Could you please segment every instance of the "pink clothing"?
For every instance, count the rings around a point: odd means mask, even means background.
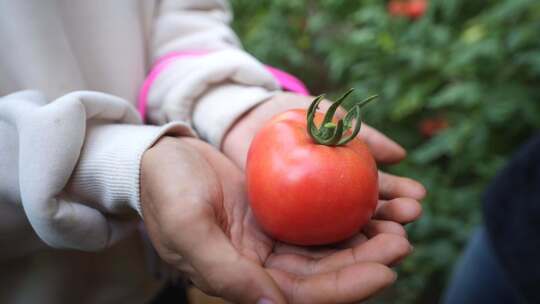
[[[143,120],[145,120],[148,97],[149,92],[152,85],[156,79],[167,66],[173,61],[189,57],[199,56],[203,56],[209,53],[209,51],[199,50],[194,51],[172,52],[158,59],[156,63],[141,86],[138,99],[138,110]],[[306,96],[309,95],[309,91],[301,80],[290,74],[274,67],[266,65],[266,68],[273,76],[277,81],[282,89],[302,95]]]

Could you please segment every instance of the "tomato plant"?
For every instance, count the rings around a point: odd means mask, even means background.
[[[319,245],[337,242],[348,238],[356,233],[369,221],[376,207],[378,198],[378,176],[376,164],[365,143],[356,136],[360,129],[360,108],[374,98],[369,98],[357,104],[341,119],[336,121],[333,117],[337,109],[351,91],[351,90],[332,104],[324,115],[316,110],[323,96],[316,97],[307,111],[299,109],[285,112],[274,117],[260,130],[252,141],[248,155],[246,174],[248,195],[255,217],[264,230],[275,238],[284,242],[301,245]]]

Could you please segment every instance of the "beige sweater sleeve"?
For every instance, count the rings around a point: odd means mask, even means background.
[[[192,134],[189,128],[179,122],[160,127],[142,126],[138,115],[128,102],[112,95],[88,91],[79,91],[70,93],[50,102],[38,91],[22,91],[0,98],[0,105],[0,203],[21,204],[32,227],[42,240],[53,247],[87,250],[99,250],[107,247],[133,229],[136,216],[127,219],[115,218],[112,214],[125,213],[130,209],[139,210],[139,163],[144,151],[166,132],[184,135]]]
[[[202,138],[219,147],[224,134],[239,117],[254,106],[270,97],[279,89],[278,84],[260,62],[242,50],[239,41],[229,26],[231,11],[226,1],[216,0],[182,1],[164,0],[159,8],[154,21],[154,30],[152,36],[151,54],[154,60],[171,52],[194,51],[209,51],[206,55],[179,59],[172,62],[158,75],[150,90],[148,97],[148,117],[151,122],[159,124],[177,120],[190,122]]]
[[[165,133],[192,134],[189,125],[194,126],[201,136],[218,146],[227,130],[241,114],[278,91],[277,83],[258,61],[241,49],[238,40],[228,25],[231,18],[230,10],[226,2],[217,0],[166,0],[153,2],[142,1],[77,1],[59,5],[43,1],[11,2],[0,10],[0,31],[0,39],[10,47],[0,48],[0,92],[11,95],[0,97],[0,220],[4,221],[8,207],[22,207],[29,223],[42,240],[53,247],[98,250],[108,246],[128,232],[137,218],[120,216],[139,209],[139,179],[140,161],[144,151]],[[143,126],[133,106],[126,99],[134,103],[145,65],[142,48],[145,44],[149,46],[149,53],[154,60],[173,51],[205,50],[211,53],[201,57],[178,60],[163,70],[151,88],[148,101],[150,121],[163,126]],[[79,91],[86,89],[111,93],[107,94],[92,91]]]

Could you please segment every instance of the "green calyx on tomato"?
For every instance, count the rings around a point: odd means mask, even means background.
[[[307,111],[307,131],[311,138],[318,144],[330,146],[338,146],[345,145],[356,137],[360,131],[361,123],[361,108],[371,101],[379,97],[376,95],[371,96],[357,103],[348,111],[343,119],[339,119],[337,123],[333,122],[335,113],[338,108],[353,91],[352,88],[348,91],[331,105],[325,115],[321,125],[318,129],[314,121],[316,111],[317,111],[319,103],[323,100],[324,95],[320,95],[314,99]],[[348,130],[353,127],[353,121],[357,121],[352,132],[349,136],[344,137]]]

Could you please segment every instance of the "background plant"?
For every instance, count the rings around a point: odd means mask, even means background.
[[[433,303],[439,298],[454,263],[474,226],[480,222],[480,204],[482,190],[512,152],[536,131],[540,124],[540,2],[533,0],[433,0],[429,2],[427,13],[415,20],[389,15],[386,1],[374,0],[352,1],[325,0],[317,1],[285,0],[263,1],[233,0],[235,27],[247,49],[262,61],[289,71],[305,81],[313,94],[328,92],[333,98],[353,86],[357,100],[377,92],[380,96],[379,102],[366,108],[364,120],[395,138],[409,150],[409,157],[404,163],[388,170],[420,179],[430,191],[425,203],[423,219],[407,228],[416,252],[399,267],[400,280],[394,287],[371,301],[385,303]]]

